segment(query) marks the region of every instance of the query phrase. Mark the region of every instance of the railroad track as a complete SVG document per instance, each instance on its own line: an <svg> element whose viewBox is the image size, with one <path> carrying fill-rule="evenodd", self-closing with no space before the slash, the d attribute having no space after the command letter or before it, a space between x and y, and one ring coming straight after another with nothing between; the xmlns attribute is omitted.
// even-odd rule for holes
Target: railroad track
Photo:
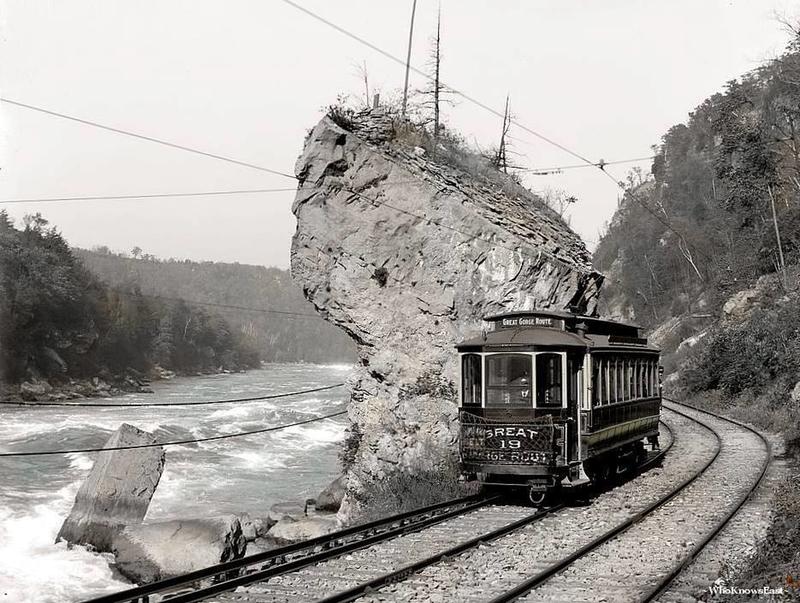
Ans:
<svg viewBox="0 0 800 603"><path fill-rule="evenodd" d="M557 505L532 512L531 508L497 505L495 499L472 497L444 503L225 564L169 580L96 599L92 603L169 600L175 603L195 601L239 602L316 601L429 601L596 600L655 601L666 593L673 581L723 528L760 484L770 460L769 444L758 433L741 424L697 409L683 408L674 403L665 407L680 430L669 437L679 456L671 455L669 460L677 466L680 455L693 455L693 461L675 470L652 471L611 491L586 508ZM688 528L664 522L671 514L686 514L687 509L702 515L704 527L689 547L683 542L677 554L661 560L655 576L627 564L641 580L625 580L612 566L622 551L641 551L641 543L657 529L683 533ZM751 480L746 471L725 492L725 507L708 513L698 495L699 485L722 475L735 455L730 433L721 434L725 424L762 442L766 457L756 467L760 473ZM657 455L652 454L646 465L660 462L669 445ZM591 566L607 560L606 577ZM562 535L559 543L552 543L554 533ZM476 580L479 574L489 579Z"/></svg>
<svg viewBox="0 0 800 603"><path fill-rule="evenodd" d="M369 546L375 543L427 528L454 517L491 504L498 498L474 495L440 503L349 528L326 535L206 568L168 579L85 601L84 603L155 603L162 600L168 600L174 603L185 601L202 601L215 594L235 589L240 586L289 572Z"/></svg>
<svg viewBox="0 0 800 603"><path fill-rule="evenodd" d="M398 582L420 570L515 531L563 508L561 504L538 510L525 507L497 505L498 497L473 496L454 500L344 530L325 536L197 571L174 578L94 599L86 603L154 602L168 600L172 603L185 603L197 601L249 601L304 600L347 601L355 599L372 589ZM368 572L352 570L343 555L383 544L379 557ZM652 453L639 469L644 470L660 461L672 444L671 429L664 425L669 434L669 445L657 453ZM308 577L321 572L333 589L310 590ZM405 558L418 552L421 546L427 553L409 562ZM338 570L329 566L336 561L340 564ZM385 551L387 542L395 551ZM328 593L322 598L312 594Z"/></svg>
<svg viewBox="0 0 800 603"><path fill-rule="evenodd" d="M770 445L760 434L740 423L701 410L674 403L664 407L670 422L682 423L672 456L661 475L649 474L625 484L595 501L586 516L570 508L495 542L494 546L482 548L427 570L401 583L363 597L365 602L402 601L616 601L693 600L710 586L716 577L700 573L695 577L693 593L670 591L674 579L692 569L692 563L760 486L771 459ZM680 468L681 458L691 456L693 463ZM671 484L662 478L672 476Z"/></svg>

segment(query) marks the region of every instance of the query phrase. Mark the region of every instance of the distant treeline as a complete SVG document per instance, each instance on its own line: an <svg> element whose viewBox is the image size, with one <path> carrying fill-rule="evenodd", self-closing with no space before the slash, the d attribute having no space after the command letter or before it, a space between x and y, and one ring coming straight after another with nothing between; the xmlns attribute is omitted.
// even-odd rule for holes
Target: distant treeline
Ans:
<svg viewBox="0 0 800 603"><path fill-rule="evenodd" d="M100 375L111 378L133 371L145 374L156 366L179 373L209 372L221 369L236 370L259 366L259 350L254 339L240 332L218 315L180 302L165 302L143 297L135 285L111 288L90 272L57 230L39 215L26 217L21 228L17 229L4 211L0 213L0 368L3 380L13 383L32 378L82 378Z"/></svg>
<svg viewBox="0 0 800 603"><path fill-rule="evenodd" d="M286 270L234 263L200 262L185 260L160 260L135 248L128 254L113 253L106 248L97 248L92 251L75 249L74 253L82 260L87 269L114 289L130 290L135 289L148 296L185 299L194 308L205 308L206 312L221 317L258 352L262 361L275 362L349 363L355 361L355 348L350 339L341 331L320 318L311 304L306 301ZM251 311L234 308L223 308L227 305L266 311ZM306 314L310 317L292 316L292 313ZM218 304L206 306L194 304Z"/></svg>
<svg viewBox="0 0 800 603"><path fill-rule="evenodd" d="M350 339L320 319L292 319L286 316L202 306L197 301L260 308L281 308L294 312L315 314L284 271L251 266L180 261L160 261L150 257L129 257L102 249L94 252L71 249L61 234L40 215L30 216L17 228L5 212L0 212L0 379L10 384L34 378L62 379L100 376L110 379L130 373L147 374L157 366L180 375L257 367L263 361L351 362L354 356Z"/></svg>

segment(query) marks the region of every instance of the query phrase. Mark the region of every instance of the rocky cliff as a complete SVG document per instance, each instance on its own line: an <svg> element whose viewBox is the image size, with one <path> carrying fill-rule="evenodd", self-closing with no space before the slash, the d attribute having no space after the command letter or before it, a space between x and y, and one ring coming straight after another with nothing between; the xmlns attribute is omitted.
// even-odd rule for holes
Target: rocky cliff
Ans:
<svg viewBox="0 0 800 603"><path fill-rule="evenodd" d="M402 141L410 139L391 118L375 111L338 123L326 116L309 134L295 170L301 182L292 208L298 222L291 253L292 275L322 316L348 333L358 346L359 366L351 380L350 435L346 443L354 459L347 472L347 492L339 515L345 522L364 517L372 510L390 510L453 493L456 440L457 358L453 345L467 334L481 330L483 316L497 311L572 307L583 312L593 312L602 276L593 270L583 242L542 201L509 178L498 174L492 179L429 158L423 149Z"/></svg>

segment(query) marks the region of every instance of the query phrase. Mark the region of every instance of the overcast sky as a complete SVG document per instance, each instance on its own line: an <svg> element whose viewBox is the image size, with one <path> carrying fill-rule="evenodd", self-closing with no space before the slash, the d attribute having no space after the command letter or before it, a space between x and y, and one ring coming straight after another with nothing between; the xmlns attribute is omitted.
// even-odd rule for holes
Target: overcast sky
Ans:
<svg viewBox="0 0 800 603"><path fill-rule="evenodd" d="M402 85L403 68L279 0L0 0L3 21L0 75L4 97L291 173L306 133L341 92L358 94L362 88L354 66L366 61L371 86L387 94ZM795 10L787 0L442 0L443 81L501 111L506 92L519 122L596 161L647 156L669 126L686 120L690 110L729 81L782 51L788 38L773 15ZM62 120L3 103L2 112L0 199L143 194L292 187L291 180ZM3 205L15 219L39 210L76 246L105 245L125 252L136 246L161 257L220 260L287 267L295 222L290 210L292 192L143 200L115 200ZM405 55L411 0L295 0L300 4L401 58ZM560 175L527 177L529 187L564 189L579 199L570 212L572 225L591 245L615 209L619 190L594 168L569 170ZM497 142L500 118L462 99L446 113L446 122L483 147ZM575 164L574 158L517 128L511 131L525 166L544 167ZM423 67L435 25L437 0L418 0L412 63ZM613 169L621 179L632 164ZM412 75L412 86L422 86L422 79Z"/></svg>

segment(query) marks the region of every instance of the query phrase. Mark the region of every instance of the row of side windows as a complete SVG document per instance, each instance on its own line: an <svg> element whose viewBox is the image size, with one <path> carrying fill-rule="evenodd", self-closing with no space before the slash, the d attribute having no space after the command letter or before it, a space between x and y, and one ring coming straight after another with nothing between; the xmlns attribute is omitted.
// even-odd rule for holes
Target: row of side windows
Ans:
<svg viewBox="0 0 800 603"><path fill-rule="evenodd" d="M638 356L603 354L593 354L592 359L592 405L597 406L637 399L648 398L658 395L658 362L656 358L645 356Z"/></svg>

